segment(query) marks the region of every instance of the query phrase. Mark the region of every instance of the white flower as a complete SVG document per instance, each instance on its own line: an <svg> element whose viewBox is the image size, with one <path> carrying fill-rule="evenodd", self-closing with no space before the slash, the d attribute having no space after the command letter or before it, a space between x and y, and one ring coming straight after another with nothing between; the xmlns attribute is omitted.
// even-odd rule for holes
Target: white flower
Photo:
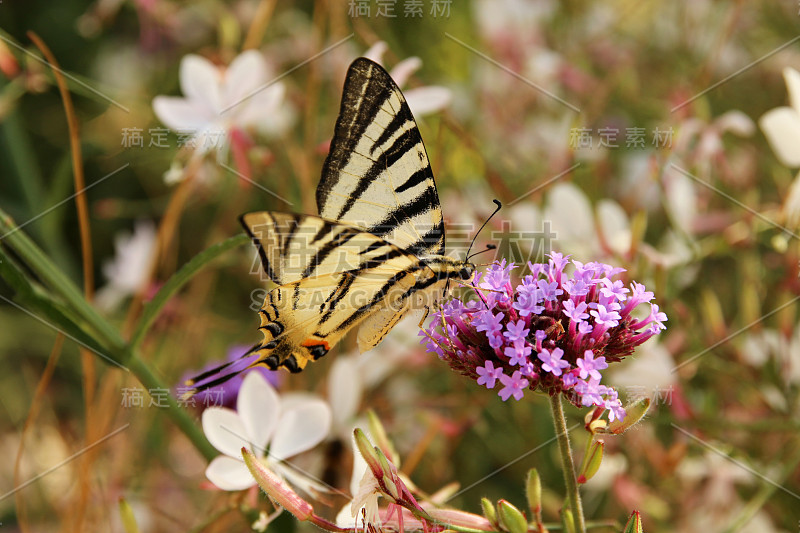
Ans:
<svg viewBox="0 0 800 533"><path fill-rule="evenodd" d="M351 501L343 506L336 518L336 524L343 528L358 528L361 524L362 510L366 511L366 523L375 524L379 522L379 512L378 501L380 488L371 470L359 451L357 446L351 436L353 453L353 466L350 484Z"/></svg>
<svg viewBox="0 0 800 533"><path fill-rule="evenodd" d="M781 163L790 168L800 167L800 72L788 67L783 72L789 95L790 107L783 106L770 110L759 119L759 124L773 150ZM800 173L791 185L782 209L782 214L785 220L786 225L793 228L800 225Z"/></svg>
<svg viewBox="0 0 800 533"><path fill-rule="evenodd" d="M449 105L452 99L452 92L448 88L440 86L425 86L402 91L413 115L417 117L440 111ZM397 63L388 73L401 89L415 71L422 67L422 60L417 57L411 57ZM389 46L384 41L378 41L363 56L382 64L382 59Z"/></svg>
<svg viewBox="0 0 800 533"><path fill-rule="evenodd" d="M219 68L203 57L190 54L181 59L179 76L180 84L184 97L158 96L153 99L153 109L158 118L172 130L191 133L197 152L202 154L214 148L221 152L225 151L230 141L228 137L233 130L254 130L265 135L273 135L283 132L290 125L291 113L284 101L285 87L281 82L269 83L274 77L260 53L254 50L248 50L235 58L227 69Z"/></svg>
<svg viewBox="0 0 800 533"><path fill-rule="evenodd" d="M800 72L787 66L782 72L786 83L789 96L790 107L783 106L770 110L759 119L759 124L779 160L786 166L792 168L800 167Z"/></svg>
<svg viewBox="0 0 800 533"><path fill-rule="evenodd" d="M241 456L241 447L247 447L270 469L301 487L307 485L307 481L282 463L282 461L310 449L322 441L328 434L331 424L331 411L323 400L305 395L292 398L281 398L269 383L258 373L252 372L245 377L237 399L237 411L218 407L210 407L203 412L202 421L203 429L210 443L225 455L214 458L206 470L206 476L215 485L224 490L240 490L248 488L256 484Z"/></svg>
<svg viewBox="0 0 800 533"><path fill-rule="evenodd" d="M102 270L109 283L97 291L96 302L101 309L109 310L114 308L126 297L138 292L147 280L149 275L156 250L156 232L154 224L150 221L142 220L136 222L133 234L125 233L116 235L114 240L115 256L112 260L104 262Z"/></svg>

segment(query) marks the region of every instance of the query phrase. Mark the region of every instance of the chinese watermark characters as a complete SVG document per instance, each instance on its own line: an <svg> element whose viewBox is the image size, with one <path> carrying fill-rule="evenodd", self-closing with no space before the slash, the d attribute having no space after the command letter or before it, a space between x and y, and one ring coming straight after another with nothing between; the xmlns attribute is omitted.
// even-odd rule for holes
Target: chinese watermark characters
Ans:
<svg viewBox="0 0 800 533"><path fill-rule="evenodd" d="M673 139L673 128L663 129L656 127L649 132L644 127L634 127L624 128L624 133L620 128L604 127L593 130L589 128L572 128L570 132L569 147L575 149L612 148L645 149L648 145L657 148L671 148Z"/></svg>
<svg viewBox="0 0 800 533"><path fill-rule="evenodd" d="M449 18L452 0L348 0L348 16L355 18L359 17L374 18L421 18L426 15L436 18Z"/></svg>
<svg viewBox="0 0 800 533"><path fill-rule="evenodd" d="M170 129L157 127L149 128L146 135L143 128L131 127L121 129L121 146L125 148L171 148L169 135ZM196 130L179 130L175 132L177 147L212 149L222 147L225 143L226 131L204 131L201 137Z"/></svg>
<svg viewBox="0 0 800 533"><path fill-rule="evenodd" d="M133 387L135 388L123 388L121 406L124 408L169 408L168 398L170 394L169 389L163 388L156 388L148 389ZM177 405L181 407L195 407L200 406L204 407L219 406L223 406L225 398L225 389L209 389L199 398L194 396L185 398L185 393L191 391L192 387L179 387L176 389L177 401Z"/></svg>

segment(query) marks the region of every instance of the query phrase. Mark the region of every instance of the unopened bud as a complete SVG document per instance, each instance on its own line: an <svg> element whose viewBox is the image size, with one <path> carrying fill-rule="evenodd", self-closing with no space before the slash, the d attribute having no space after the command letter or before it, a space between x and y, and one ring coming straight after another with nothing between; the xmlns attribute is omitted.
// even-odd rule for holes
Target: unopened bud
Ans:
<svg viewBox="0 0 800 533"><path fill-rule="evenodd" d="M242 455L245 463L260 487L274 502L284 508L301 521L309 520L313 514L313 507L292 490L289 485L273 472L264 466L255 456L252 452L245 447L242 447Z"/></svg>
<svg viewBox="0 0 800 533"><path fill-rule="evenodd" d="M497 506L497 513L499 518L499 522L501 526L511 533L526 533L528 528L526 519L522 512L506 500L499 500Z"/></svg>

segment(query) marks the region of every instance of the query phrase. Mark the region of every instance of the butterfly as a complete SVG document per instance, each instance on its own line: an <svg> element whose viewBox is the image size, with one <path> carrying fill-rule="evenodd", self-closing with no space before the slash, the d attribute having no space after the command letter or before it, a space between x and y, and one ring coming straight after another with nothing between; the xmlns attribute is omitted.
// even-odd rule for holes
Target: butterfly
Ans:
<svg viewBox="0 0 800 533"><path fill-rule="evenodd" d="M266 296L259 312L264 339L246 355L258 357L247 368L262 365L274 370L281 367L299 373L310 362L320 359L349 331L358 327L358 348L363 352L377 345L409 311L430 309L441 299L448 281L470 279L476 269L471 263L444 255L445 236L442 212L429 161L415 120L398 86L380 65L364 57L356 59L348 68L338 120L316 193L319 216L268 211L244 214L239 219L256 246L264 272L276 286ZM195 378L189 385L222 371L229 363ZM231 378L231 373L195 389L203 390Z"/></svg>

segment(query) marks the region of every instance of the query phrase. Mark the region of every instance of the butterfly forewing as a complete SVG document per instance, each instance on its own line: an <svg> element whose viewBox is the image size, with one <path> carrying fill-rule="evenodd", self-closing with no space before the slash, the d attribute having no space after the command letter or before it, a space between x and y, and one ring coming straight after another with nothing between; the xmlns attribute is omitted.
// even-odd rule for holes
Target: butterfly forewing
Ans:
<svg viewBox="0 0 800 533"><path fill-rule="evenodd" d="M402 249L420 256L441 255L445 247L442 213L431 169L417 125L400 90L383 68L366 58L359 58L351 65L347 75L341 108L329 154L324 164L321 180L317 192L317 202L320 216L353 224L385 238Z"/></svg>

